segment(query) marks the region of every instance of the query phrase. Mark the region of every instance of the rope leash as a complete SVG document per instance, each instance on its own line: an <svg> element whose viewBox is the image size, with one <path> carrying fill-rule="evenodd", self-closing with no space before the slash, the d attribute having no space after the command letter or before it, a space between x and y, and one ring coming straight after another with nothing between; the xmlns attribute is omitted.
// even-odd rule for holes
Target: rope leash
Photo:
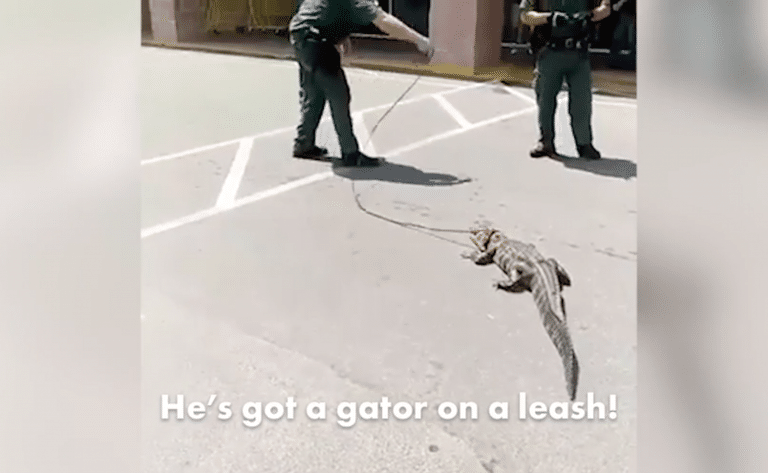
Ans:
<svg viewBox="0 0 768 473"><path fill-rule="evenodd" d="M459 233L466 234L471 233L471 230L463 229L453 229L432 227L415 223L398 220L381 215L371 211L363 206L359 199L359 193L357 193L354 179L351 179L351 189L356 203L359 209L365 213L379 219L407 228L414 230L420 230L427 235L468 248L474 249L473 246L435 235L424 231L425 230L434 232L455 233ZM420 80L422 76L420 74L413 82L389 108L382 116L373 127L363 148L367 147L379 125L383 120Z"/></svg>

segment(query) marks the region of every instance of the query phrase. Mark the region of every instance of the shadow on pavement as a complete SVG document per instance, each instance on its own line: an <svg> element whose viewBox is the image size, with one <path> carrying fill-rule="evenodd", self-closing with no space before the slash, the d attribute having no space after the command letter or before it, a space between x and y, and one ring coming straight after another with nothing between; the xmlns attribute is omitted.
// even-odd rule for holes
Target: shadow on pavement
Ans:
<svg viewBox="0 0 768 473"><path fill-rule="evenodd" d="M595 174L604 176L620 178L627 180L637 177L637 167L636 163L625 159L604 157L598 160L591 160L560 155L553 159L560 162L568 168L581 170Z"/></svg>
<svg viewBox="0 0 768 473"><path fill-rule="evenodd" d="M426 172L411 166L385 161L381 166L373 168L363 168L345 167L341 166L340 160L333 160L333 172L338 176L357 181L373 180L404 184L409 184L427 186L451 186L471 182L473 179L466 178L462 179L450 174Z"/></svg>

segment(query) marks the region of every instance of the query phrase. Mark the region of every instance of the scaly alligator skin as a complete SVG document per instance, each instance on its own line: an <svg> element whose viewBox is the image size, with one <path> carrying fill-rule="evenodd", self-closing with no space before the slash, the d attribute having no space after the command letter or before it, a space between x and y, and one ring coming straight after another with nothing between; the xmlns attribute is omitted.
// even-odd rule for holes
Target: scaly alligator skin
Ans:
<svg viewBox="0 0 768 473"><path fill-rule="evenodd" d="M562 287L572 285L569 275L555 259L543 257L533 245L511 239L496 229L484 227L472 229L470 239L479 250L463 253L462 257L469 259L479 265L496 264L509 278L494 283L495 288L517 293L529 291L533 294L544 327L555 346L563 363L568 393L571 401L575 400L579 374L579 365L573 347L566 320L565 304L561 294Z"/></svg>

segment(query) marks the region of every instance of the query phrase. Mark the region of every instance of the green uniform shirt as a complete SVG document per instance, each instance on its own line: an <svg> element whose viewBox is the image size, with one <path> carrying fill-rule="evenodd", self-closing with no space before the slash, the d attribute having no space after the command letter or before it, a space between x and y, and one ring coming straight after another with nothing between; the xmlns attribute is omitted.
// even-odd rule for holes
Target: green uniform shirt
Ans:
<svg viewBox="0 0 768 473"><path fill-rule="evenodd" d="M544 12L553 11L559 11L571 14L589 10L596 8L595 2L591 0L521 0L520 7L521 13L531 11L540 11ZM538 3L539 8L536 8Z"/></svg>
<svg viewBox="0 0 768 473"><path fill-rule="evenodd" d="M589 11L595 8L599 5L599 1L591 0L521 0L520 7L520 15L530 11L551 12L558 11L570 14ZM572 37L578 34L578 28L573 25L566 26L552 29L552 37L560 38L567 37Z"/></svg>
<svg viewBox="0 0 768 473"><path fill-rule="evenodd" d="M321 36L332 42L337 43L347 37L359 26L366 26L372 23L379 10L378 0L303 0L288 26L291 33L311 28L315 28Z"/></svg>

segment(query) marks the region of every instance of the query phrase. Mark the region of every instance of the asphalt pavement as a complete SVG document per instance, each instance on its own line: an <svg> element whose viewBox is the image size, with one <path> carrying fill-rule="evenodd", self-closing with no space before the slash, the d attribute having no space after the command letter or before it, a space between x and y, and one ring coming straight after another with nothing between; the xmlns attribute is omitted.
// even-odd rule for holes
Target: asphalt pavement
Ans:
<svg viewBox="0 0 768 473"><path fill-rule="evenodd" d="M388 164L374 170L342 170L332 162L299 160L289 156L298 113L298 72L294 62L153 48L142 48L142 304L144 467L145 472L493 472L634 472L636 451L637 101L595 96L593 121L595 144L605 158L596 162L577 159L570 127L565 92L558 110L557 143L562 159L532 159L527 154L536 141L536 112L531 89L527 88L347 68L357 135L369 154L386 157ZM531 294L506 294L491 287L503 275L493 266L479 267L459 257L469 243L466 234L416 231L365 214L354 201L352 182L364 207L392 219L446 229L464 229L482 220L558 259L574 281L564 292L571 331L582 369L577 401L587 401L590 392L609 409L609 394L617 397L617 419L519 420L518 393L525 392L529 403L567 401L561 362L542 326ZM384 396L404 414L425 402L422 419L357 419L353 426L342 427L337 407L345 402L381 401ZM162 394L211 404L204 419L161 419ZM281 402L284 410L290 397L297 403L295 418L256 421L257 403ZM440 419L436 409L443 401L477 403L478 419ZM338 146L327 109L317 140L338 158ZM487 407L496 400L510 403L508 420L490 420ZM304 409L312 401L327 403L327 419L309 420ZM415 80L416 85L373 131L380 118ZM218 420L217 405L230 401L233 417Z"/></svg>

